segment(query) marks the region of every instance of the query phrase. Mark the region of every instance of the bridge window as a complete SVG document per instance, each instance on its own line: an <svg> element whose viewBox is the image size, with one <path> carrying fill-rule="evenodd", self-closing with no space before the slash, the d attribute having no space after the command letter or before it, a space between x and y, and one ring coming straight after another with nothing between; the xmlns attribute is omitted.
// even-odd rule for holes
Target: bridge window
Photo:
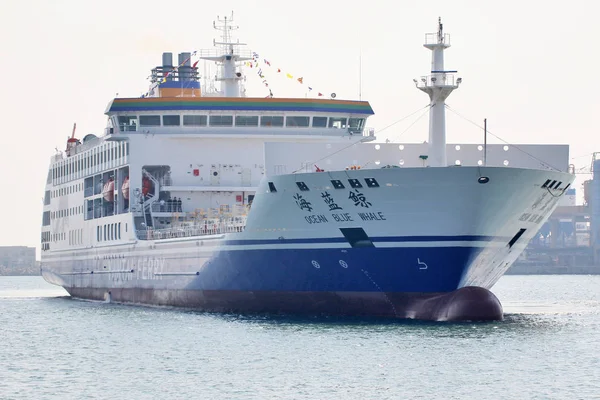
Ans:
<svg viewBox="0 0 600 400"><path fill-rule="evenodd" d="M118 117L119 129L122 131L136 131L137 129L137 117L135 116L120 116Z"/></svg>
<svg viewBox="0 0 600 400"><path fill-rule="evenodd" d="M282 127L283 125L284 117L282 116L262 116L261 118L260 125L264 127Z"/></svg>
<svg viewBox="0 0 600 400"><path fill-rule="evenodd" d="M186 126L206 126L207 124L207 116L205 115L184 115L183 118L183 125Z"/></svg>
<svg viewBox="0 0 600 400"><path fill-rule="evenodd" d="M211 115L209 121L210 126L233 126L233 116L229 115Z"/></svg>
<svg viewBox="0 0 600 400"><path fill-rule="evenodd" d="M312 127L327 127L327 122L328 118L326 117L313 117Z"/></svg>
<svg viewBox="0 0 600 400"><path fill-rule="evenodd" d="M258 126L258 116L236 116L235 121L235 125L238 126Z"/></svg>
<svg viewBox="0 0 600 400"><path fill-rule="evenodd" d="M346 118L342 118L330 117L329 120L329 127L332 128L346 128L347 126L347 120Z"/></svg>
<svg viewBox="0 0 600 400"><path fill-rule="evenodd" d="M139 121L140 119L140 126L160 126L161 123L159 115L147 115L143 116L140 116Z"/></svg>
<svg viewBox="0 0 600 400"><path fill-rule="evenodd" d="M364 127L364 123L365 119L363 118L350 118L349 120L348 127L350 132L355 133L362 132L362 131Z"/></svg>
<svg viewBox="0 0 600 400"><path fill-rule="evenodd" d="M163 125L166 126L179 126L180 124L180 116L178 115L165 115L161 118L163 118Z"/></svg>
<svg viewBox="0 0 600 400"><path fill-rule="evenodd" d="M287 116L286 119L286 126L289 127L308 127L309 123L310 117L306 116Z"/></svg>

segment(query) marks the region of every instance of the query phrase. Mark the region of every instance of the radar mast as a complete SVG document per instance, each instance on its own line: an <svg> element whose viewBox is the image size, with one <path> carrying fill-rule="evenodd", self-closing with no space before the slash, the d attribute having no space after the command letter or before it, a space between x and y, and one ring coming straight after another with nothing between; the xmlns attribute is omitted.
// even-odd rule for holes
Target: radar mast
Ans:
<svg viewBox="0 0 600 400"><path fill-rule="evenodd" d="M443 32L443 26L440 17L438 20L438 32L426 34L424 47L432 50L431 75L421 76L420 81L414 80L417 88L428 94L430 98L430 111L428 151L429 166L438 167L447 167L446 154L445 109L445 100L451 94L453 90L457 89L463 78L455 78L456 71L447 71L444 67L444 50L450 46L450 35Z"/></svg>
<svg viewBox="0 0 600 400"><path fill-rule="evenodd" d="M221 94L225 97L242 97L243 93L240 82L245 79L239 67L239 63L252 60L251 52L247 50L241 50L239 46L245 46L245 43L240 43L239 40L233 41L232 32L238 29L238 26L232 25L233 19L233 12L230 17L217 18L213 23L213 28L217 30L221 31L221 41L212 40L216 49L199 51L200 59L216 62L219 67L215 80L221 82Z"/></svg>

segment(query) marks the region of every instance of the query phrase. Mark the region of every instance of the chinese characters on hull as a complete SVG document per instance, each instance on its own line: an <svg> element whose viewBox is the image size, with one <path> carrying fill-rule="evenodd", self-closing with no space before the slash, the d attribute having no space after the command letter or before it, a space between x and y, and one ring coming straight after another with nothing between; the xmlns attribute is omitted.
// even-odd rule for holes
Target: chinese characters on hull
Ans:
<svg viewBox="0 0 600 400"><path fill-rule="evenodd" d="M312 206L310 202L305 199L298 193L297 192L295 196L292 197L296 200L296 203L301 210L305 210L308 212L312 212L313 207Z"/></svg>
<svg viewBox="0 0 600 400"><path fill-rule="evenodd" d="M343 211L343 207L339 206L333 197L328 191L320 192L320 196L329 209L331 216L323 214L312 214L314 207L311 202L304 198L300 193L296 193L293 197L297 206L302 210L306 211L312 215L305 215L304 218L309 224L316 224L329 223L331 218L336 222L353 222L357 219L349 213L332 212L334 211ZM355 207L368 208L372 207L372 203L368 201L365 195L356 188L350 191L348 199L352 201ZM366 222L375 221L384 221L387 219L381 211L377 212L357 212L358 220ZM314 211L318 213L320 211Z"/></svg>
<svg viewBox="0 0 600 400"><path fill-rule="evenodd" d="M354 189L354 191L350 191L349 193L349 197L348 198L352 201L353 201L355 206L360 206L365 208L369 208L372 204L368 202L365 195L361 193L358 189Z"/></svg>
<svg viewBox="0 0 600 400"><path fill-rule="evenodd" d="M342 210L342 207L338 206L338 205L327 191L321 193L321 196L326 204L328 205L330 211L338 210Z"/></svg>

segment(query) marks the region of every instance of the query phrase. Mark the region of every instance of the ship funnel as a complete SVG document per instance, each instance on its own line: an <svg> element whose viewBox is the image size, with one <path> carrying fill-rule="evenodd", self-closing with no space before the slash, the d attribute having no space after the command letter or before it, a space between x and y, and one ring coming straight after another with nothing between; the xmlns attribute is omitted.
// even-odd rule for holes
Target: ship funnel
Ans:
<svg viewBox="0 0 600 400"><path fill-rule="evenodd" d="M163 72L165 75L173 70L173 68L172 53L170 53L165 52L162 56L162 62ZM171 80L170 76L169 78L168 76L167 80Z"/></svg>
<svg viewBox="0 0 600 400"><path fill-rule="evenodd" d="M188 52L178 53L178 62L174 65L173 53L165 52L162 55L162 64L153 69L151 75L151 86L149 92L142 97L197 97L201 96L198 72L198 69L192 67L191 59L192 53Z"/></svg>
<svg viewBox="0 0 600 400"><path fill-rule="evenodd" d="M183 52L178 55L179 59L178 66L179 64L179 81L191 81L191 53L187 52Z"/></svg>
<svg viewBox="0 0 600 400"><path fill-rule="evenodd" d="M172 66L172 53L166 52L162 54L162 62L163 66Z"/></svg>

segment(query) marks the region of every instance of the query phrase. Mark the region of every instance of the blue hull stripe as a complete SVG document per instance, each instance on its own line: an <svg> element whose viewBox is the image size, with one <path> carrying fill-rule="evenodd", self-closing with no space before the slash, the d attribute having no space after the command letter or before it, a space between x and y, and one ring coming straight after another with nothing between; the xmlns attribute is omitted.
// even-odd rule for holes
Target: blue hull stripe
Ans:
<svg viewBox="0 0 600 400"><path fill-rule="evenodd" d="M489 242L499 242L508 241L510 238L502 237L482 236L472 235L464 236L413 236L381 237L370 237L371 241L384 243L387 242L446 242L463 241L474 242L478 241ZM309 238L287 239L270 239L226 240L221 244L228 245L256 245L279 244L301 244L312 243L316 244L329 243L344 243L348 242L346 238L342 237L336 237L332 238Z"/></svg>
<svg viewBox="0 0 600 400"><path fill-rule="evenodd" d="M94 260L66 263L58 261L49 266L51 270L55 268L65 274L63 286L110 287L140 287L170 290L233 291L344 292L429 293L449 292L457 288L470 262L483 250L479 247L447 247L360 248L326 249L219 250L207 257L197 256L180 257L176 254L162 257L162 263L148 263L157 256L130 257L126 269L134 270L131 274L123 273L123 266L114 264L103 274L91 274L87 271L102 269L105 263ZM85 275L65 275L73 271L84 271ZM118 272L110 272L110 268L117 268ZM155 276L156 271L167 275ZM183 272L189 276L179 276Z"/></svg>

